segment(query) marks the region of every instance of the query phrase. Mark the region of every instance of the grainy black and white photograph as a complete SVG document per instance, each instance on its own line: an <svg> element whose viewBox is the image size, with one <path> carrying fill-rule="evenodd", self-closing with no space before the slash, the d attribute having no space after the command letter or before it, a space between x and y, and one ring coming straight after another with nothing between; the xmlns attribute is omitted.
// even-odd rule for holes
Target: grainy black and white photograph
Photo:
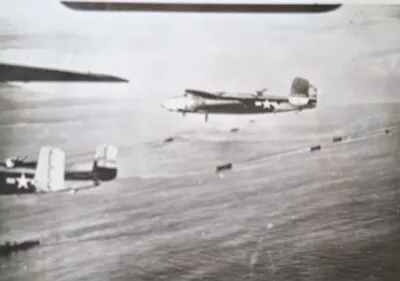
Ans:
<svg viewBox="0 0 400 281"><path fill-rule="evenodd" d="M0 280L180 280L184 281L285 280L399 280L400 276L400 93L400 5L285 3L259 1L216 4L212 1L144 1L0 0Z"/></svg>

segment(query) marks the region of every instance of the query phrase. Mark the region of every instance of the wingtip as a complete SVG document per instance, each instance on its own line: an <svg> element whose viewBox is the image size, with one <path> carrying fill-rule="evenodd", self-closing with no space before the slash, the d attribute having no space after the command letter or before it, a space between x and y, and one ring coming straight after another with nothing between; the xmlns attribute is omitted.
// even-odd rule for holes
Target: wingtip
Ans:
<svg viewBox="0 0 400 281"><path fill-rule="evenodd" d="M106 82L123 83L129 83L129 81L128 79L114 76L110 76L104 75L103 77L99 77L99 80L94 82Z"/></svg>

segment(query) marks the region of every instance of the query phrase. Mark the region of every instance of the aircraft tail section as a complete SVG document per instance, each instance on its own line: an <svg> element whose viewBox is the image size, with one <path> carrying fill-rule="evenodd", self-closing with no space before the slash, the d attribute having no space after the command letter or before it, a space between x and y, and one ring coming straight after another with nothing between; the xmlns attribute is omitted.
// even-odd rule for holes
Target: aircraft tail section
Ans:
<svg viewBox="0 0 400 281"><path fill-rule="evenodd" d="M292 81L290 92L290 96L294 96L309 97L310 84L308 79L307 79L300 77L295 77Z"/></svg>
<svg viewBox="0 0 400 281"><path fill-rule="evenodd" d="M316 102L317 100L318 90L314 85L310 85L309 95L310 99L315 101Z"/></svg>
<svg viewBox="0 0 400 281"><path fill-rule="evenodd" d="M97 146L94 159L93 169L93 173L95 177L99 180L104 181L112 180L116 178L117 174L117 162L118 150L114 145L101 144Z"/></svg>
<svg viewBox="0 0 400 281"><path fill-rule="evenodd" d="M41 148L39 154L38 161L34 177L34 181L37 192L49 192L56 191L64 189L65 158L65 154L62 150L57 148L53 148L49 146L45 146Z"/></svg>
<svg viewBox="0 0 400 281"><path fill-rule="evenodd" d="M310 103L311 102L315 103L317 99L317 92L316 88L312 85L310 83L308 79L300 77L295 77L292 81L289 97L289 101L292 105L301 107L306 105Z"/></svg>

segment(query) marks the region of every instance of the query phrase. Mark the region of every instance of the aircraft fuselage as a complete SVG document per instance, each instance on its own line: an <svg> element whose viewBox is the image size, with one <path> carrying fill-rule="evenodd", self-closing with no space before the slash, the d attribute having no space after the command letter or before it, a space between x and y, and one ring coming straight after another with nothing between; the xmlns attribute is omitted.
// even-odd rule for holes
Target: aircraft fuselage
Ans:
<svg viewBox="0 0 400 281"><path fill-rule="evenodd" d="M6 171L0 169L0 194L17 194L34 193L36 192L36 188L33 180L34 176L32 172L27 169L22 169L16 168L18 169L12 169L12 171Z"/></svg>
<svg viewBox="0 0 400 281"><path fill-rule="evenodd" d="M244 102L232 99L233 100L213 100L201 99L190 97L181 96L168 99L161 107L173 112L180 112L184 114L189 113L216 114L257 114L274 113L296 111L307 109L311 109L316 107L316 100L311 99L306 104L299 106L300 105L295 105L289 102L264 102L260 101Z"/></svg>

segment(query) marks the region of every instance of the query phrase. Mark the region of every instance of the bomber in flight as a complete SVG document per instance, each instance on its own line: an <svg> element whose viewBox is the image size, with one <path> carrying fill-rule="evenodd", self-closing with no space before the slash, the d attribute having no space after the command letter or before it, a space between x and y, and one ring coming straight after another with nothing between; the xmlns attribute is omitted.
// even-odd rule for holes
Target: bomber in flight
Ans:
<svg viewBox="0 0 400 281"><path fill-rule="evenodd" d="M117 156L118 152L117 148L111 145L102 144L96 148L93 165L91 170L72 170L66 171L65 166L65 154L61 149L48 146L45 146L40 149L38 161L26 161L26 158L16 157L7 159L0 166L0 194L46 193L50 192L73 191L90 188L97 186L103 181L110 181L116 178L117 174Z"/></svg>
<svg viewBox="0 0 400 281"><path fill-rule="evenodd" d="M163 103L162 107L169 111L181 113L184 116L188 113L204 114L207 123L209 114L258 114L288 112L296 112L308 109L316 108L317 104L317 90L306 78L297 77L292 80L289 96L274 96L265 94L266 89L252 93L244 93L246 94L221 92L217 93L212 93L204 91L191 89L186 89L184 95L170 98Z"/></svg>

